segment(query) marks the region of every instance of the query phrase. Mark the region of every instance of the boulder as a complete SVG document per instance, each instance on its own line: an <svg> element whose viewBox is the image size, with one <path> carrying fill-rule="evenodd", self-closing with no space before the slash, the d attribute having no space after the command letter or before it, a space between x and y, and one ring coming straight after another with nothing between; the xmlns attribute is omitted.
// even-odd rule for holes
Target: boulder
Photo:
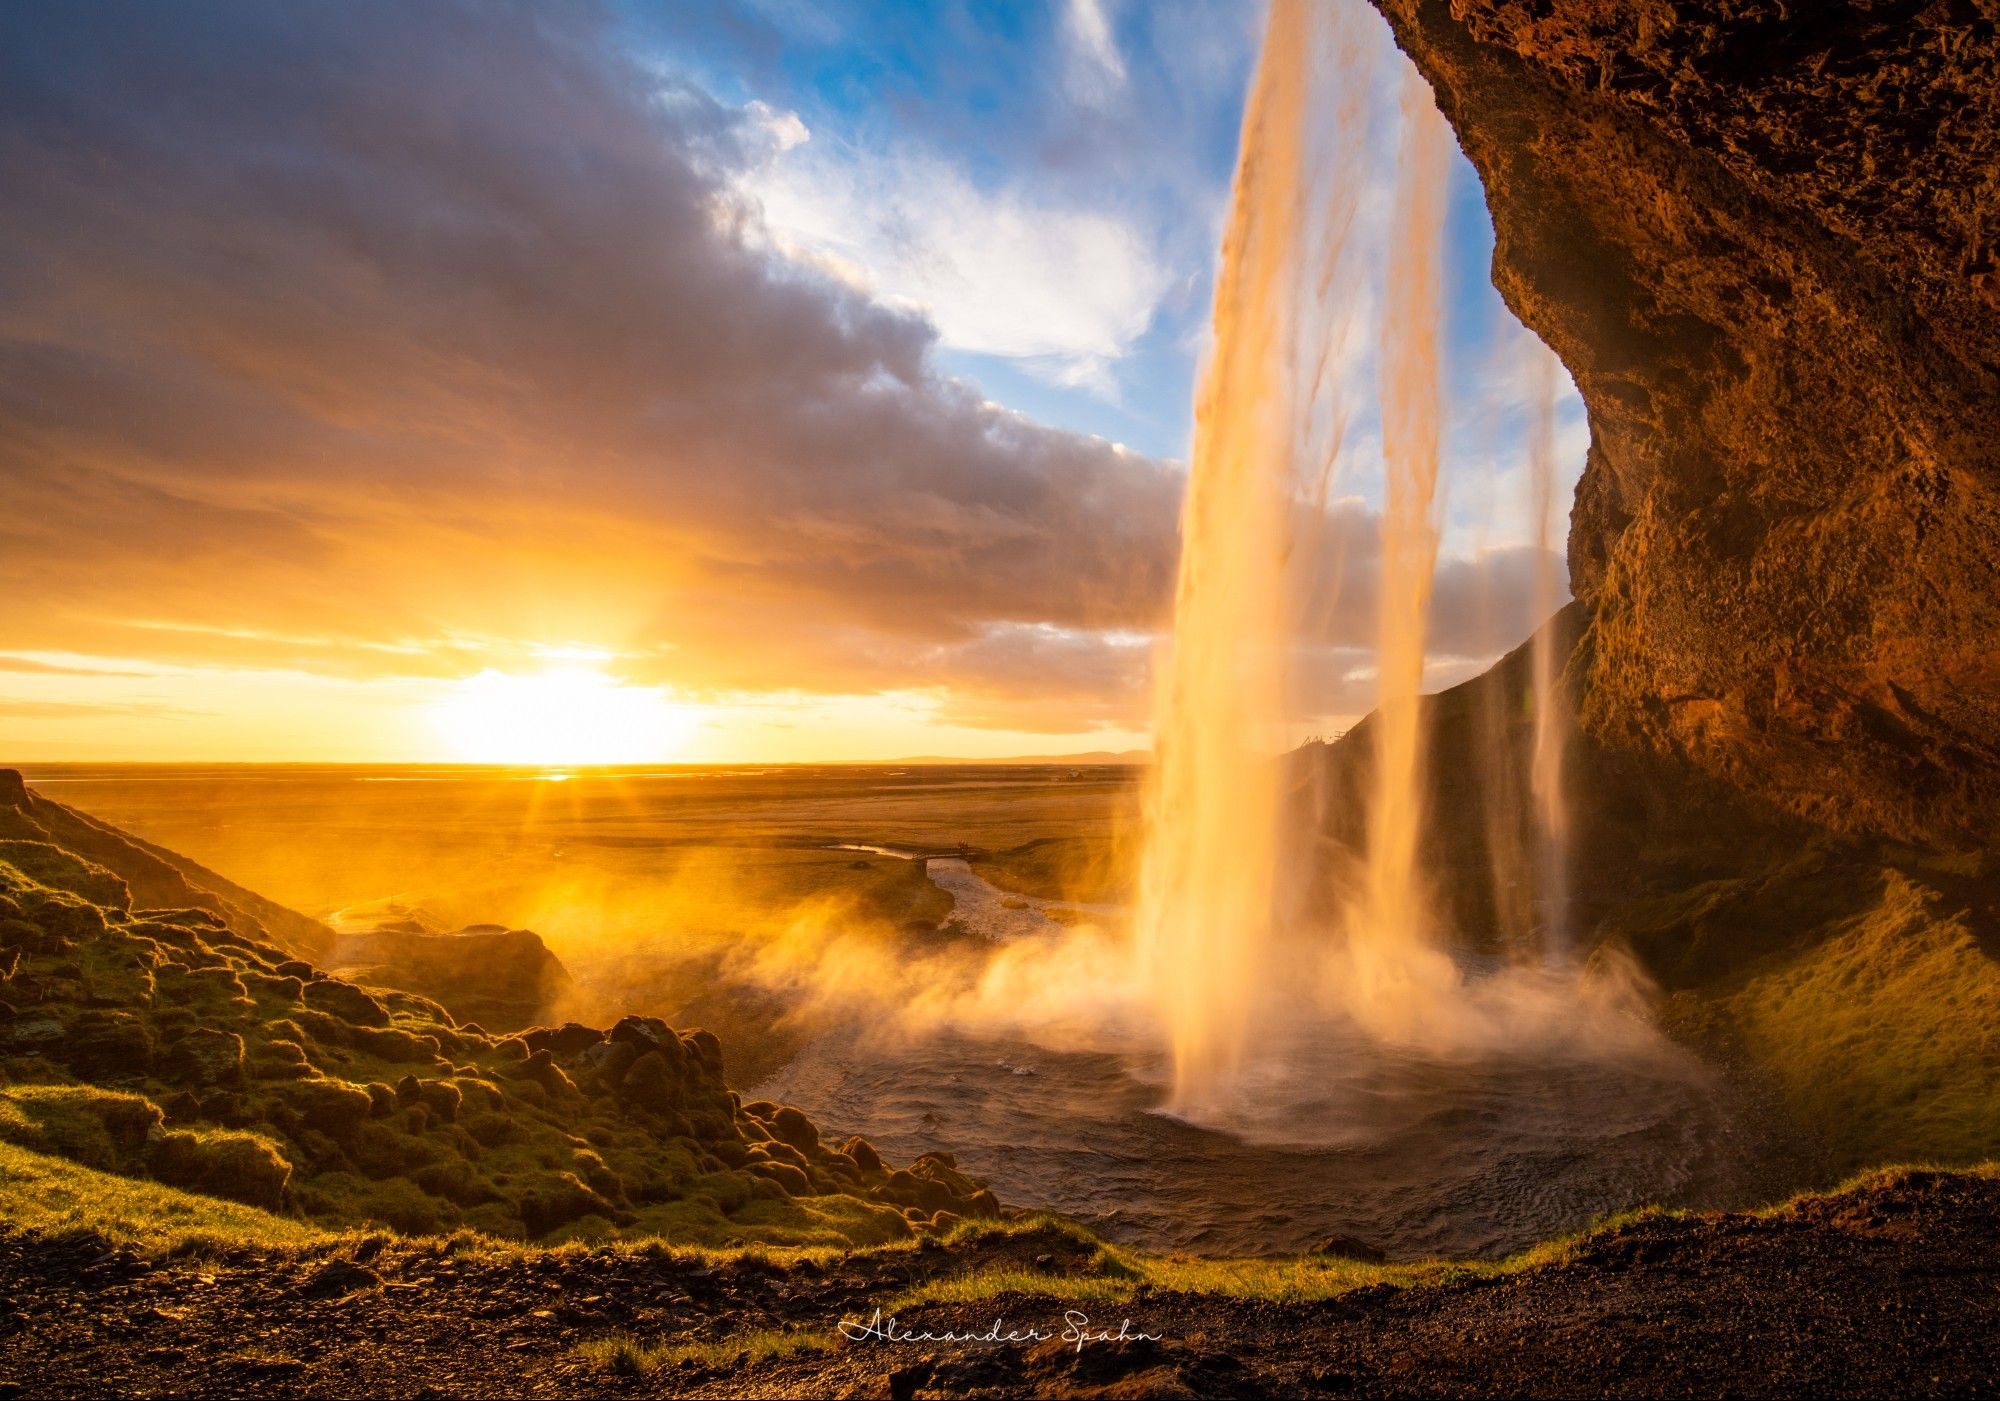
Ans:
<svg viewBox="0 0 2000 1401"><path fill-rule="evenodd" d="M778 1108L770 1121L773 1133L784 1142L806 1154L810 1154L819 1148L819 1136L817 1128L803 1112L791 1106Z"/></svg>
<svg viewBox="0 0 2000 1401"><path fill-rule="evenodd" d="M147 1167L157 1179L204 1195L222 1197L271 1210L281 1206L293 1167L276 1145L259 1135L233 1132L192 1133L172 1130L159 1138L147 1154Z"/></svg>
<svg viewBox="0 0 2000 1401"><path fill-rule="evenodd" d="M344 1139L370 1117L373 1111L373 1099L361 1086L330 1078L319 1077L296 1082L285 1091L285 1101L305 1126L336 1140Z"/></svg>
<svg viewBox="0 0 2000 1401"><path fill-rule="evenodd" d="M675 1108L682 1099L682 1081L664 1055L658 1050L651 1050L638 1057L625 1073L618 1086L620 1096L638 1107L656 1112L666 1112Z"/></svg>
<svg viewBox="0 0 2000 1401"><path fill-rule="evenodd" d="M794 1197L806 1197L814 1194L813 1185L806 1172L791 1164L753 1158L748 1165L748 1171L758 1176L775 1183L788 1195Z"/></svg>
<svg viewBox="0 0 2000 1401"><path fill-rule="evenodd" d="M410 922L393 920L371 928L342 932L335 946L335 962L370 969L369 981L417 993L440 1005L454 1020L505 1030L532 1027L573 990L569 973L535 932L488 925L471 926L449 933L433 932Z"/></svg>
<svg viewBox="0 0 2000 1401"><path fill-rule="evenodd" d="M636 1016L623 1017L613 1026L607 1038L611 1043L632 1045L643 1051L660 1049L667 1040L677 1039L672 1029L659 1018Z"/></svg>
<svg viewBox="0 0 2000 1401"><path fill-rule="evenodd" d="M197 1027L174 1038L161 1055L162 1069L167 1078L198 1086L234 1082L241 1077L245 1062L245 1048L241 1037L235 1033Z"/></svg>
<svg viewBox="0 0 2000 1401"><path fill-rule="evenodd" d="M1386 1262L1387 1256L1382 1249L1362 1239L1350 1235L1336 1234L1326 1237L1313 1247L1313 1254L1339 1257L1369 1264L1381 1264Z"/></svg>
<svg viewBox="0 0 2000 1401"><path fill-rule="evenodd" d="M154 1038L145 1023L131 1012L112 1010L91 1010L74 1019L54 1053L79 1077L90 1080L130 1080L141 1076L154 1055Z"/></svg>
<svg viewBox="0 0 2000 1401"><path fill-rule="evenodd" d="M580 1057L581 1064L596 1074L601 1081L608 1084L616 1084L642 1053L640 1047L630 1042L603 1041L585 1050Z"/></svg>
<svg viewBox="0 0 2000 1401"><path fill-rule="evenodd" d="M322 1011L358 1026L387 1027L392 1022L389 1013L377 1000L364 990L350 983L332 979L320 979L306 984L303 991L303 999L307 1006Z"/></svg>
<svg viewBox="0 0 2000 1401"><path fill-rule="evenodd" d="M548 1050L559 1061L572 1060L605 1041L605 1032L572 1021L558 1028L538 1027L522 1033L522 1039L534 1050Z"/></svg>

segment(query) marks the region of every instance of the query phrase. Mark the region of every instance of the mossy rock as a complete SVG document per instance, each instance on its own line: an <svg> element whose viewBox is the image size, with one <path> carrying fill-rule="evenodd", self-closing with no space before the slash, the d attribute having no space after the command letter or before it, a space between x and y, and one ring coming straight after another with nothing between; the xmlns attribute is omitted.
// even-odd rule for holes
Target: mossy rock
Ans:
<svg viewBox="0 0 2000 1401"><path fill-rule="evenodd" d="M817 1128L803 1112L791 1106L785 1106L778 1109L770 1120L773 1133L785 1143L809 1155L819 1147L819 1137Z"/></svg>
<svg viewBox="0 0 2000 1401"><path fill-rule="evenodd" d="M598 1215L616 1221L626 1216L574 1172L541 1172L515 1194L519 1214L529 1236L538 1237L585 1216Z"/></svg>
<svg viewBox="0 0 2000 1401"><path fill-rule="evenodd" d="M332 979L322 979L304 985L303 998L307 1006L361 1027L387 1027L392 1023L389 1011L374 997L354 984Z"/></svg>
<svg viewBox="0 0 2000 1401"><path fill-rule="evenodd" d="M145 1096L84 1085L23 1085L0 1091L0 1138L31 1150L61 1157L104 1171L129 1171L163 1128L164 1112Z"/></svg>
<svg viewBox="0 0 2000 1401"><path fill-rule="evenodd" d="M417 1034L391 1027L356 1026L352 1031L350 1043L353 1049L391 1063L433 1065L441 1059L443 1048L437 1037Z"/></svg>
<svg viewBox="0 0 2000 1401"><path fill-rule="evenodd" d="M108 926L104 910L68 892L38 891L23 902L24 913L27 919L50 936L80 941L104 936Z"/></svg>
<svg viewBox="0 0 2000 1401"><path fill-rule="evenodd" d="M82 1013L68 1024L66 1035L57 1050L63 1060L80 1078L95 1080L119 1079L141 1073L154 1056L155 1038L144 1020L134 1013L121 1010L93 1010Z"/></svg>
<svg viewBox="0 0 2000 1401"><path fill-rule="evenodd" d="M23 876L46 887L70 893L95 906L123 913L129 911L131 903L129 887L123 879L105 868L49 843L18 840L0 840L0 858Z"/></svg>
<svg viewBox="0 0 2000 1401"><path fill-rule="evenodd" d="M195 1131L168 1131L153 1144L147 1155L147 1167L158 1180L200 1193L271 1209L281 1206L294 1169L277 1145L261 1135L223 1130Z"/></svg>
<svg viewBox="0 0 2000 1401"><path fill-rule="evenodd" d="M370 1116L373 1110L373 1101L367 1092L358 1085L325 1076L299 1081L286 1087L282 1095L283 1103L294 1112L305 1126L337 1141L352 1135Z"/></svg>
<svg viewBox="0 0 2000 1401"><path fill-rule="evenodd" d="M855 1162L864 1173L873 1174L883 1172L884 1164L877 1151L867 1139L858 1135L849 1138L843 1146L842 1151L846 1156Z"/></svg>
<svg viewBox="0 0 2000 1401"><path fill-rule="evenodd" d="M767 1159L753 1158L748 1167L749 1172L767 1181L775 1182L788 1196L799 1197L813 1195L814 1189L810 1177L800 1168L789 1163Z"/></svg>
<svg viewBox="0 0 2000 1401"><path fill-rule="evenodd" d="M197 1028L175 1037L159 1056L163 1077L179 1082L198 1086L236 1082L241 1078L245 1064L245 1047L242 1038L234 1033L205 1028Z"/></svg>

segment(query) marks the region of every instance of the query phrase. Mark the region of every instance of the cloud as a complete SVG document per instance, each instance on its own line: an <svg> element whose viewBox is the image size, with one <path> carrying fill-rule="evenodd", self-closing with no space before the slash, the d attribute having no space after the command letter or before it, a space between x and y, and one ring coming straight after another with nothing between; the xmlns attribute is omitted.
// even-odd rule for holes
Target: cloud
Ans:
<svg viewBox="0 0 2000 1401"><path fill-rule="evenodd" d="M48 676L130 678L145 676L150 673L128 670L122 670L93 665L83 666L56 664L25 657L0 655L0 671Z"/></svg>
<svg viewBox="0 0 2000 1401"><path fill-rule="evenodd" d="M1069 0L1064 9L1062 27L1066 45L1066 84L1073 99L1094 106L1102 106L1126 86L1127 74L1103 0Z"/></svg>
<svg viewBox="0 0 2000 1401"><path fill-rule="evenodd" d="M1150 635L1164 618L1175 557L1180 468L1006 411L932 363L941 343L1044 361L1052 374L1097 375L1144 331L1166 283L1141 234L1114 212L1045 203L914 151L872 165L826 149L794 114L761 104L738 108L618 51L608 16L579 0L515 10L464 1L288 7L218 0L198 15L110 3L0 9L0 596L0 649L349 678L450 678L536 663L549 646L596 648L622 679L693 695L920 693L956 723L1056 732L1141 723ZM1356 506L1335 522L1343 546L1320 563L1326 646L1366 642L1371 516ZM1517 605L1519 564L1495 559L1484 576L1449 567L1439 584L1439 646L1473 649L1480 617Z"/></svg>
<svg viewBox="0 0 2000 1401"><path fill-rule="evenodd" d="M1174 278L1135 223L1114 213L1050 203L1020 186L982 189L957 165L921 148L863 151L795 139L782 145L744 180L779 248L797 257L830 263L877 295L914 308L935 325L942 343L957 349L1019 359L1051 380L1108 388L1107 370L1146 330ZM784 136L804 130L793 115Z"/></svg>
<svg viewBox="0 0 2000 1401"><path fill-rule="evenodd" d="M163 704L139 702L77 702L9 699L0 698L0 718L27 720L59 720L108 717L181 718L209 714Z"/></svg>
<svg viewBox="0 0 2000 1401"><path fill-rule="evenodd" d="M933 324L777 256L733 181L783 117L750 118L621 61L586 6L503 13L475 5L327 7L280 20L261 6L223 4L196 26L144 9L14 9L1 22L0 263L0 581L13 599L0 644L343 669L459 674L468 663L452 637L579 640L662 658L692 685L829 681L807 669L825 639L865 639L873 672L922 683L938 650L1015 621L1083 628L1153 624L1171 565L1177 469L1018 417L932 370ZM1116 350L1111 330L1032 345Z"/></svg>

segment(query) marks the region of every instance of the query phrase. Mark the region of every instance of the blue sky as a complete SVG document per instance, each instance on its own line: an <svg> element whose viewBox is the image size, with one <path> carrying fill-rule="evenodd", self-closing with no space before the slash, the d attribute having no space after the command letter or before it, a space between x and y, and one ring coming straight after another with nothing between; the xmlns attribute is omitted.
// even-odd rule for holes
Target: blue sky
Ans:
<svg viewBox="0 0 2000 1401"><path fill-rule="evenodd" d="M1263 6L1234 0L951 0L936 4L894 0L624 0L625 41L660 65L686 73L722 101L796 123L759 183L769 217L805 248L838 255L871 288L921 304L943 333L936 362L1001 403L1040 420L1097 434L1153 456L1185 458L1215 257ZM1446 401L1453 406L1445 470L1451 539L1464 547L1521 534L1477 476L1520 455L1520 414L1494 404L1493 376L1520 332L1488 278L1493 236L1476 173L1461 155L1454 160L1447 230ZM1013 344L996 327L1036 282L1057 305L1076 280L1096 285L1101 296L1069 300L1070 313L1045 325L1047 345ZM1058 221L1089 217L1124 233L1101 244L1103 258L1141 262L1139 274L1107 280ZM963 269L976 284L961 300L939 301L922 271L941 262ZM1565 467L1572 485L1583 445L1580 403L1569 393L1563 408ZM995 249L993 229L1011 212L1024 217L1015 247ZM1387 49L1386 26L1373 22L1375 40ZM1389 82L1395 66L1377 64L1378 81Z"/></svg>
<svg viewBox="0 0 2000 1401"><path fill-rule="evenodd" d="M883 289L908 289L925 260L952 256L980 285L967 291L990 306L925 304L943 333L939 367L980 384L994 399L1037 418L1096 433L1153 455L1182 456L1214 253L1255 41L1256 12L1230 3L1135 5L1102 10L1112 49L1093 53L1070 4L970 3L921 4L839 0L823 5L774 0L643 0L623 7L633 46L682 70L724 102L796 115L809 137L776 158L779 175L764 192L770 216L799 215L798 202L818 195L817 222L843 224L847 251ZM1076 250L1054 219L1092 218L1130 240L1105 239L1106 252L1130 251L1143 268L1046 327L1046 346L1006 345L990 324L1025 282L1050 281L1049 297L1062 301L1064 266ZM1024 236L1003 269L979 265L991 219L1017 212ZM856 228L887 199L918 205L913 217ZM860 199L836 201L849 180L861 184Z"/></svg>

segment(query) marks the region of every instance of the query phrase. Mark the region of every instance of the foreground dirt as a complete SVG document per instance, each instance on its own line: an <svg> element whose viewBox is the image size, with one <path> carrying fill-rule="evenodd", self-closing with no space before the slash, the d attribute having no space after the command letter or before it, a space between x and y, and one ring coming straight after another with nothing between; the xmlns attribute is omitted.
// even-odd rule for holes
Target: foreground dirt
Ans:
<svg viewBox="0 0 2000 1401"><path fill-rule="evenodd" d="M677 1363L640 1377L592 1368L575 1353L577 1343L622 1332L650 1341L717 1339L757 1325L820 1328L873 1317L873 1303L924 1279L1003 1262L1059 1275L1088 1267L1084 1247L1059 1235L783 1269L747 1261L718 1269L660 1254L588 1252L486 1258L400 1245L333 1260L245 1251L214 1262L152 1262L93 1237L0 1236L0 1396L137 1395L457 1396L623 1394L851 1396L1657 1395L1991 1394L2000 1357L2000 1181L1917 1172L1766 1218L1727 1216L1643 1222L1591 1241L1571 1260L1508 1277L1402 1290L1376 1284L1326 1302L1284 1304L1143 1291L1127 1305L1088 1305L1089 1329L1157 1334L1157 1340L1073 1344L1058 1301L1026 1296L906 1311L896 1322L903 1331L1040 1331L1050 1338L997 1345L866 1340L754 1365Z"/></svg>

